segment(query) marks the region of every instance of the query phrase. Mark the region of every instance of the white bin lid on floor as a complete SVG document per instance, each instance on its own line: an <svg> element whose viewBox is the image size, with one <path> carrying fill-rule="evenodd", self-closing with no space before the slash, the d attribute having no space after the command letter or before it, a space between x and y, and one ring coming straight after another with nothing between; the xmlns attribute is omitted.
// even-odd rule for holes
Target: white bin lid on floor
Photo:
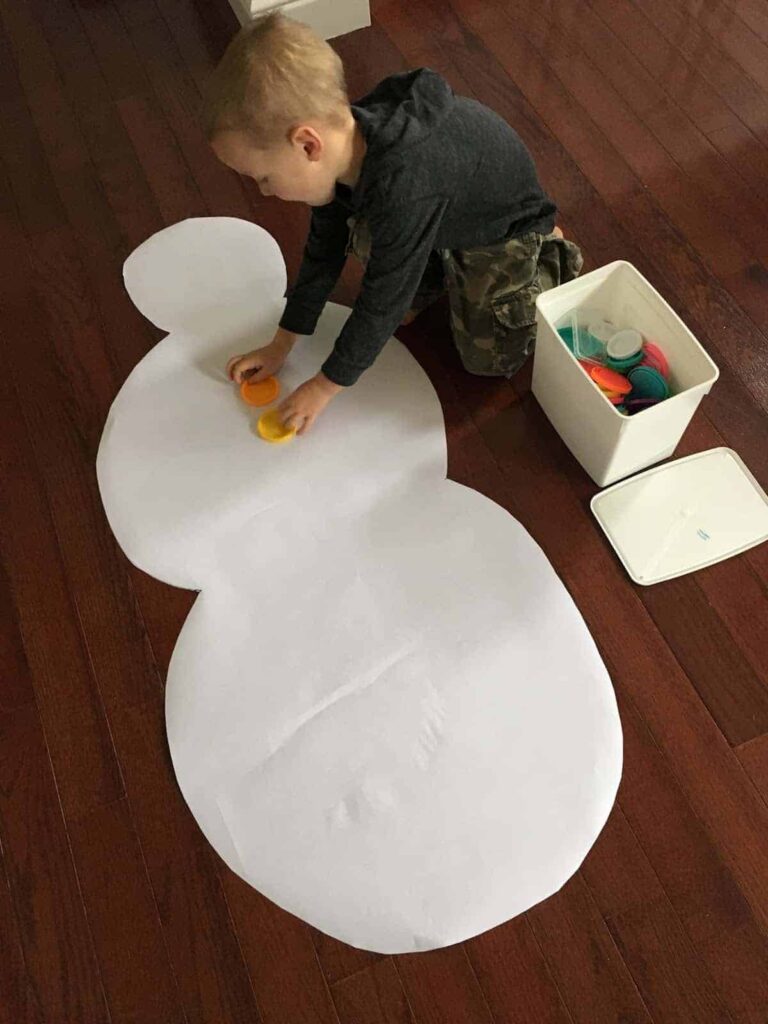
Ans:
<svg viewBox="0 0 768 1024"><path fill-rule="evenodd" d="M648 585L670 579L711 565L744 551L768 539L768 497L737 454L729 448L715 448L650 470L621 482L597 494L591 502L592 511L631 577L637 584Z"/></svg>

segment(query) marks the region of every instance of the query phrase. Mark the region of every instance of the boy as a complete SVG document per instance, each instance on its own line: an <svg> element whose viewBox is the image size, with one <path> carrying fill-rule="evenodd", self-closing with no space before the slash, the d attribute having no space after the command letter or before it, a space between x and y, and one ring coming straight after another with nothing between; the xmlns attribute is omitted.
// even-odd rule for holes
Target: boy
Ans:
<svg viewBox="0 0 768 1024"><path fill-rule="evenodd" d="M349 104L341 61L331 47L305 26L274 13L247 26L231 43L210 83L204 108L205 128L217 157L231 168L256 180L263 194L313 206L309 237L297 281L290 290L278 330L269 346L230 359L226 372L238 383L246 376L256 381L279 371L299 335L311 335L351 250L362 259L367 269L355 307L323 367L284 401L280 409L286 425L305 434L338 391L353 385L374 360L396 327L410 320L447 289L450 303L452 333L465 368L473 374L509 377L518 370L532 350L535 337L535 299L539 292L578 275L582 262L579 250L554 227L555 207L540 186L531 157L516 132L491 110L472 100L455 96L443 78L427 69L391 76L355 106Z"/></svg>

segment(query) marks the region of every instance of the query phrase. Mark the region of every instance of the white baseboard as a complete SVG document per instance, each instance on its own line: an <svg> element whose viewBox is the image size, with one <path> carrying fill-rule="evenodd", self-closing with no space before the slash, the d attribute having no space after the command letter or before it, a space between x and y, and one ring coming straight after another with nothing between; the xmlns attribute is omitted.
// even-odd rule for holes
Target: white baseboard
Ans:
<svg viewBox="0 0 768 1024"><path fill-rule="evenodd" d="M279 2L272 0L230 0L231 5L241 24L245 24L254 17L276 10L310 25L318 34L328 39L371 25L369 0L286 0Z"/></svg>

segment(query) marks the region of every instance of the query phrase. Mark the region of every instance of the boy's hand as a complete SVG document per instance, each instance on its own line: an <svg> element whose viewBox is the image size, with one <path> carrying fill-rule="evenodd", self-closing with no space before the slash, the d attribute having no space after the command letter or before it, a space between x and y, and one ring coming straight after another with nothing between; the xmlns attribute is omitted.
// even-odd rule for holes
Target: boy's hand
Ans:
<svg viewBox="0 0 768 1024"><path fill-rule="evenodd" d="M282 367L296 340L296 336L279 328L273 340L269 345L246 354L234 356L228 361L226 369L227 377L239 384L245 379L256 382L277 374Z"/></svg>
<svg viewBox="0 0 768 1024"><path fill-rule="evenodd" d="M324 374L319 373L314 377L307 381L298 388L280 405L279 409L285 426L295 430L300 435L305 434L335 395L344 388L329 380Z"/></svg>

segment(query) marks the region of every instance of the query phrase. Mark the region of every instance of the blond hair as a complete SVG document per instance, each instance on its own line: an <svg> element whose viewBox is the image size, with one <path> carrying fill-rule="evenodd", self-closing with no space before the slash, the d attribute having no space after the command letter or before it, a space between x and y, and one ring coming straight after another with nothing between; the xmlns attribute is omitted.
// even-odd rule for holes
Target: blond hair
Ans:
<svg viewBox="0 0 768 1024"><path fill-rule="evenodd" d="M342 62L330 45L307 26L279 14L270 14L256 20L242 29L230 44L207 85L202 109L203 127L210 140L223 131L244 131L258 146L267 146L286 138L293 128L309 120L342 124L350 109Z"/></svg>

